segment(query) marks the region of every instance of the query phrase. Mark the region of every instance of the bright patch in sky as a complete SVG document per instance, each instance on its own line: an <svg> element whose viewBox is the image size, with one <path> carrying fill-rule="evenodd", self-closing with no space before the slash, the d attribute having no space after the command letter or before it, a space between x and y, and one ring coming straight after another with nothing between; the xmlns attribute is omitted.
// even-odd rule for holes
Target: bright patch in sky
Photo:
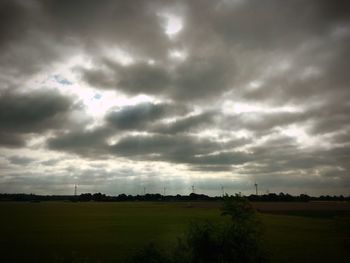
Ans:
<svg viewBox="0 0 350 263"><path fill-rule="evenodd" d="M169 53L169 57L173 59L182 61L186 60L187 56L186 52L185 51L177 50L171 50Z"/></svg>
<svg viewBox="0 0 350 263"><path fill-rule="evenodd" d="M134 63L134 59L133 58L129 53L122 49L118 47L112 47L114 48L106 47L105 47L103 52L106 58L113 61L117 62L124 66L130 65L130 64Z"/></svg>
<svg viewBox="0 0 350 263"><path fill-rule="evenodd" d="M280 129L281 133L281 134L289 136L295 138L298 143L299 143L301 147L310 147L316 145L320 143L318 139L316 137L312 137L308 135L302 127L298 127L295 125L290 125L289 127L283 128Z"/></svg>
<svg viewBox="0 0 350 263"><path fill-rule="evenodd" d="M169 37L172 37L179 33L182 29L183 27L183 23L182 18L173 14L167 13L161 13L159 16L163 19L165 20L163 25L165 32Z"/></svg>
<svg viewBox="0 0 350 263"><path fill-rule="evenodd" d="M294 106L273 107L268 105L264 105L253 103L234 102L230 101L225 101L222 106L222 112L226 114L231 114L250 113L254 113L252 112L261 113L265 113L284 112L301 112L301 109Z"/></svg>

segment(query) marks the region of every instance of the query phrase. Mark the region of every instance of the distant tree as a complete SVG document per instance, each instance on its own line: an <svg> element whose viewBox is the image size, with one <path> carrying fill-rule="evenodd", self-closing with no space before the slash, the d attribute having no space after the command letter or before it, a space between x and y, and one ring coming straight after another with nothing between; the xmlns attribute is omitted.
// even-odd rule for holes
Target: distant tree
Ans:
<svg viewBox="0 0 350 263"><path fill-rule="evenodd" d="M226 216L224 215L230 216L233 224L245 224L252 221L252 220L256 218L255 215L255 210L249 201L244 197L238 195L234 196L230 196L226 195L225 197L224 195L224 200L222 210L222 215Z"/></svg>

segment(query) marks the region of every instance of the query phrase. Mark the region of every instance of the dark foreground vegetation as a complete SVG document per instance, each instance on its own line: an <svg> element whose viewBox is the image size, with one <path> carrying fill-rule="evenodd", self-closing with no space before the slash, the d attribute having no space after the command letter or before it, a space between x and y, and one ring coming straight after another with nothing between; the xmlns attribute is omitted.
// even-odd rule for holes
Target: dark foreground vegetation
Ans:
<svg viewBox="0 0 350 263"><path fill-rule="evenodd" d="M68 202L55 201L47 202L0 202L0 262L78 262L106 262L110 263L139 262L189 262L229 262L234 259L238 262L257 262L267 260L273 263L294 262L347 262L350 257L350 210L348 202L253 202L254 207L259 207L259 211L255 212L243 201L234 206L226 205L222 208L223 202L201 201L165 202Z"/></svg>
<svg viewBox="0 0 350 263"><path fill-rule="evenodd" d="M222 209L222 215L231 219L223 223L203 222L192 222L183 238L178 240L178 244L170 253L163 252L152 244L144 248L131 258L130 263L224 263L237 262L244 263L267 262L267 255L263 247L261 224L256 214L254 209L248 200L243 197L237 196L225 196Z"/></svg>
<svg viewBox="0 0 350 263"><path fill-rule="evenodd" d="M172 201L176 202L181 201L222 201L224 197L220 196L212 197L202 194L191 193L190 195L165 195L158 194L132 195L120 194L117 196L110 196L100 193L84 193L76 196L72 195L46 195L24 194L20 193L16 194L8 194L4 193L0 195L0 201L29 201L33 202L42 201L77 201L81 202L92 201L113 202L128 201ZM253 195L245 196L246 199L253 202L297 202L320 201L350 201L350 196L345 197L342 195L336 196L322 195L318 197L314 197L304 194L294 196L287 193L281 193L278 194L274 193L259 195Z"/></svg>

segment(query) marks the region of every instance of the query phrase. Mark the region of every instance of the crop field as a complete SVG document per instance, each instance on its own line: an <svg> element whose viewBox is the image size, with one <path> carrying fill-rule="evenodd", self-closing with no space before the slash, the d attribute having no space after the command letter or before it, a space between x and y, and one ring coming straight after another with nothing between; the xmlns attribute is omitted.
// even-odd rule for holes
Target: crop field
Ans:
<svg viewBox="0 0 350 263"><path fill-rule="evenodd" d="M214 202L153 203L149 202L131 202L109 203L89 202L85 203L55 202L30 203L26 202L1 202L0 207L0 262L124 262L127 257L148 243L155 243L165 250L175 245L178 237L182 236L190 221L197 220L206 220L218 222L226 219L220 215L220 203ZM269 253L271 262L347 262L350 258L350 242L349 238L350 224L350 208L349 203L325 203L301 203L295 204L281 203L255 204L264 227L264 243Z"/></svg>

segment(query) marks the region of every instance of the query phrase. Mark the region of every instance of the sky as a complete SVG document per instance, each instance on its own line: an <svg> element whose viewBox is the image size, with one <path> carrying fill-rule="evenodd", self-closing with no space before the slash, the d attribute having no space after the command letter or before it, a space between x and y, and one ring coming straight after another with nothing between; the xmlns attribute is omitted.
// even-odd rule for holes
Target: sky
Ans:
<svg viewBox="0 0 350 263"><path fill-rule="evenodd" d="M195 0L191 1L137 0L130 1L116 0L0 0L0 193L73 194L75 184L79 193L102 192L108 195L152 193L181 194L190 194L194 184L195 192L214 196L222 194L222 186L229 195L239 192L250 194L255 192L254 183L258 183L259 193L324 194L350 195L350 2L345 0L334 1L328 0Z"/></svg>

